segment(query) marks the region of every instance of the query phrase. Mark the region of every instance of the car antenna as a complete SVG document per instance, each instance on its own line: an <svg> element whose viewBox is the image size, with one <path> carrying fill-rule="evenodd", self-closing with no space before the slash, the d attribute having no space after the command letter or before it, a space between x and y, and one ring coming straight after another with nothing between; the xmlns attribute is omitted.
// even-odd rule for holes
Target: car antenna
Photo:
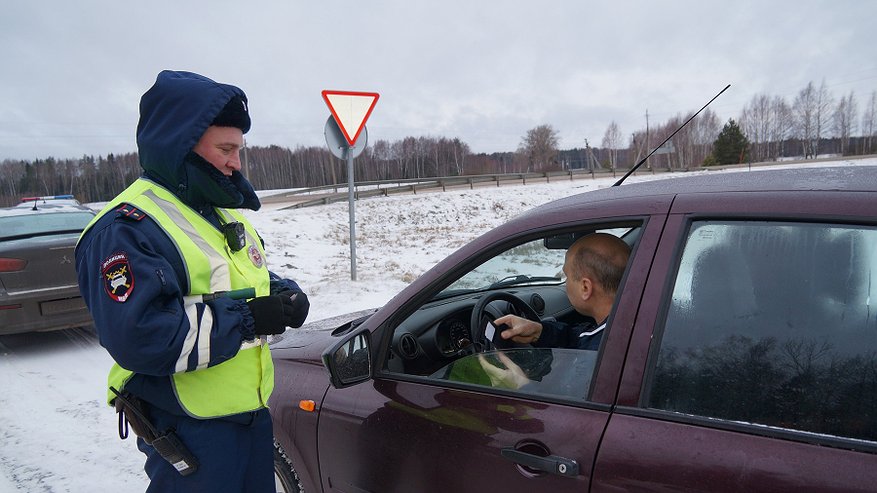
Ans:
<svg viewBox="0 0 877 493"><path fill-rule="evenodd" d="M687 125L687 124L731 86L729 83L728 85L717 94L699 110L687 120L668 137L656 147L646 156L634 166L623 176L615 183L611 186L620 186L624 180L634 172L653 154L674 136L679 131Z"/></svg>

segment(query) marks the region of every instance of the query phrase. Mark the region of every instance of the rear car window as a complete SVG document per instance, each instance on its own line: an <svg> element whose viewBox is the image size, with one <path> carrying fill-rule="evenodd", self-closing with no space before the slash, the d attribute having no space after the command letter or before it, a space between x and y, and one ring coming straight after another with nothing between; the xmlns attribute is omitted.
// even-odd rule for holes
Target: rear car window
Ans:
<svg viewBox="0 0 877 493"><path fill-rule="evenodd" d="M868 226L756 221L724 222L694 221L682 255L655 361L655 369L643 399L648 407L667 411L855 439L877 441L877 305L877 229Z"/></svg>
<svg viewBox="0 0 877 493"><path fill-rule="evenodd" d="M74 233L83 230L88 223L93 219L94 215L86 211L81 212L47 213L4 216L0 218L0 240L4 240L34 236L67 233Z"/></svg>

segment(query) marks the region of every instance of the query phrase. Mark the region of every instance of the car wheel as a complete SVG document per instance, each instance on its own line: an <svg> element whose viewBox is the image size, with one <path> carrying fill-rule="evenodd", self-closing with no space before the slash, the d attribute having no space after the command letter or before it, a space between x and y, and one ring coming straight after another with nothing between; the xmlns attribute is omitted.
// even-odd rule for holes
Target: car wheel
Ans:
<svg viewBox="0 0 877 493"><path fill-rule="evenodd" d="M296 472L289 458L283 450L279 443L275 439L274 444L274 467L276 491L279 493L302 493L304 490Z"/></svg>

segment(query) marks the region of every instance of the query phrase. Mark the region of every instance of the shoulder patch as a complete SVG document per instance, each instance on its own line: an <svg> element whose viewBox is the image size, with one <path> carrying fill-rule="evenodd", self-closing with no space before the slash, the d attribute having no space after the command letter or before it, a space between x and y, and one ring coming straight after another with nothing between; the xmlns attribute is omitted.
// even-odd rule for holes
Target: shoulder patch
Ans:
<svg viewBox="0 0 877 493"><path fill-rule="evenodd" d="M135 221L139 221L146 217L146 214L142 211L130 204L124 202L120 207L116 209L117 214L122 217Z"/></svg>
<svg viewBox="0 0 877 493"><path fill-rule="evenodd" d="M134 282L133 274L127 254L123 252L119 252L111 255L101 262L101 274L107 295L115 301L122 303L126 301L133 292Z"/></svg>
<svg viewBox="0 0 877 493"><path fill-rule="evenodd" d="M256 246L251 244L248 250L248 256L251 261L255 267L260 268L264 265L264 260L261 254Z"/></svg>

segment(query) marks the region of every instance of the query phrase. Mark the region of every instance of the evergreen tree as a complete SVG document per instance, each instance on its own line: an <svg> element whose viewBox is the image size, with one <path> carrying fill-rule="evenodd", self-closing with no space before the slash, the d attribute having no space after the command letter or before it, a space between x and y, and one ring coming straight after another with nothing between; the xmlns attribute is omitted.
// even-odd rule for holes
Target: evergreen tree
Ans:
<svg viewBox="0 0 877 493"><path fill-rule="evenodd" d="M713 145L713 155L717 164L736 164L746 162L749 144L748 140L738 125L733 119L729 119L722 129Z"/></svg>

